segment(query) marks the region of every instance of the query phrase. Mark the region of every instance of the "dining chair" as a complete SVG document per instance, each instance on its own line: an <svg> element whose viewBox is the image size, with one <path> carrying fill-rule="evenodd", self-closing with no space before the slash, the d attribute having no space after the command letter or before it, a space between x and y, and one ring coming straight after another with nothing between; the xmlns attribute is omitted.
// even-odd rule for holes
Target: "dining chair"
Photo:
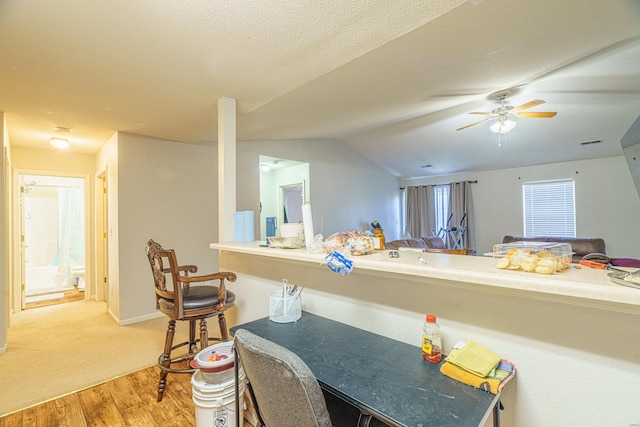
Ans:
<svg viewBox="0 0 640 427"><path fill-rule="evenodd" d="M238 373L241 365L244 371L248 391L258 419L258 427L286 426L325 427L369 426L371 415L361 413L357 408L321 389L317 379L305 362L288 349L243 329L237 329L234 338L234 348L236 376L236 384L238 384ZM236 387L236 416L239 418L239 387ZM373 427L382 425L374 420ZM242 425L239 419L236 425Z"/></svg>
<svg viewBox="0 0 640 427"><path fill-rule="evenodd" d="M229 341L229 336L224 312L235 305L235 295L226 289L225 281L234 282L237 274L230 272L223 272L194 276L198 269L196 265L179 265L174 249L166 249L150 238L145 247L152 272L155 289L156 308L169 317L163 352L158 359L158 365L160 369L160 376L158 387L157 402L161 401L166 390L168 373L191 373L196 370L189 364L198 352L207 347L210 341ZM176 321L185 321L189 323L189 340L174 345ZM217 315L221 337L209 338L206 319ZM171 353L187 345L187 352L177 356ZM199 320L199 338L196 338L196 324ZM216 287L210 283L217 283Z"/></svg>
<svg viewBox="0 0 640 427"><path fill-rule="evenodd" d="M235 331L234 342L235 354L244 371L259 420L265 426L276 426L333 427L324 397L316 378L306 364L295 354L283 347L243 329Z"/></svg>

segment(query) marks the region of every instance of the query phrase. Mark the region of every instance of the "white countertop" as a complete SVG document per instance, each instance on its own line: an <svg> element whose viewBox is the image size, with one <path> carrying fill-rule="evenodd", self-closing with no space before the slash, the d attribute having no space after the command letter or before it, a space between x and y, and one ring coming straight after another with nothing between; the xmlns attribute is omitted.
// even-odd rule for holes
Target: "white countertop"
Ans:
<svg viewBox="0 0 640 427"><path fill-rule="evenodd" d="M395 276L401 275L406 279L436 283L451 286L461 286L485 291L560 302L629 313L640 314L640 289L614 284L607 275L608 271L573 265L570 269L550 275L496 269L493 258L487 257L401 251L399 258L389 258L388 251L379 251L374 254L350 257L355 262L353 272L368 274L374 273ZM303 249L285 249L261 247L258 242L222 242L211 244L209 248L224 251L280 259L286 262L311 263L323 268L321 264L326 255L322 253L310 253ZM418 260L418 255L424 259L425 265Z"/></svg>

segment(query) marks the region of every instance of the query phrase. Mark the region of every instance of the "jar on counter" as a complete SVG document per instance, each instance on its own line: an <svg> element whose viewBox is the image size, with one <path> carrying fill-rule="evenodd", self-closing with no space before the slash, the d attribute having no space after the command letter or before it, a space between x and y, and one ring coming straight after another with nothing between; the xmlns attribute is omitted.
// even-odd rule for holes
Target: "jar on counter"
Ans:
<svg viewBox="0 0 640 427"><path fill-rule="evenodd" d="M385 250L385 237L382 229L380 228L375 228L373 231L374 250Z"/></svg>

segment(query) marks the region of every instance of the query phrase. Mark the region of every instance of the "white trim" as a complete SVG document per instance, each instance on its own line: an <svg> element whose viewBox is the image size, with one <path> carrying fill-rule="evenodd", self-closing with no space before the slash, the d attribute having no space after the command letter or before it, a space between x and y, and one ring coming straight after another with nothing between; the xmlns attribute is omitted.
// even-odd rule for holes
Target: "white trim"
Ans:
<svg viewBox="0 0 640 427"><path fill-rule="evenodd" d="M109 309L108 313L111 318L120 326L125 326L145 321L154 319L165 316L164 314L158 311L153 313L123 320L118 320Z"/></svg>

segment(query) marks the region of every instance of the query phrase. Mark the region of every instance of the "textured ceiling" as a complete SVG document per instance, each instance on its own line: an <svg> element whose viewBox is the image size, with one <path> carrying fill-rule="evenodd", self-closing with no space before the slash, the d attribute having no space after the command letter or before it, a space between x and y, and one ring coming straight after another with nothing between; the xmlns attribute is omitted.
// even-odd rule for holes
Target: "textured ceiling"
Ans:
<svg viewBox="0 0 640 427"><path fill-rule="evenodd" d="M12 145L47 148L49 137L58 126L70 128L71 150L93 153L117 130L184 142L209 143L217 140L217 99L224 95L238 100L238 140L333 138L398 176L411 177L620 155L620 139L640 112L640 3L636 0L551 0L417 1L410 0L387 2L326 0L310 2L223 1L143 1L5 0L0 2L0 110L5 112ZM530 111L558 111L554 119L517 119L517 129L502 138L502 148L486 124L459 131L455 129L481 119L467 113L497 108L491 93L513 87L509 103L515 106L537 98L547 102ZM580 141L603 140L600 144L581 146Z"/></svg>

